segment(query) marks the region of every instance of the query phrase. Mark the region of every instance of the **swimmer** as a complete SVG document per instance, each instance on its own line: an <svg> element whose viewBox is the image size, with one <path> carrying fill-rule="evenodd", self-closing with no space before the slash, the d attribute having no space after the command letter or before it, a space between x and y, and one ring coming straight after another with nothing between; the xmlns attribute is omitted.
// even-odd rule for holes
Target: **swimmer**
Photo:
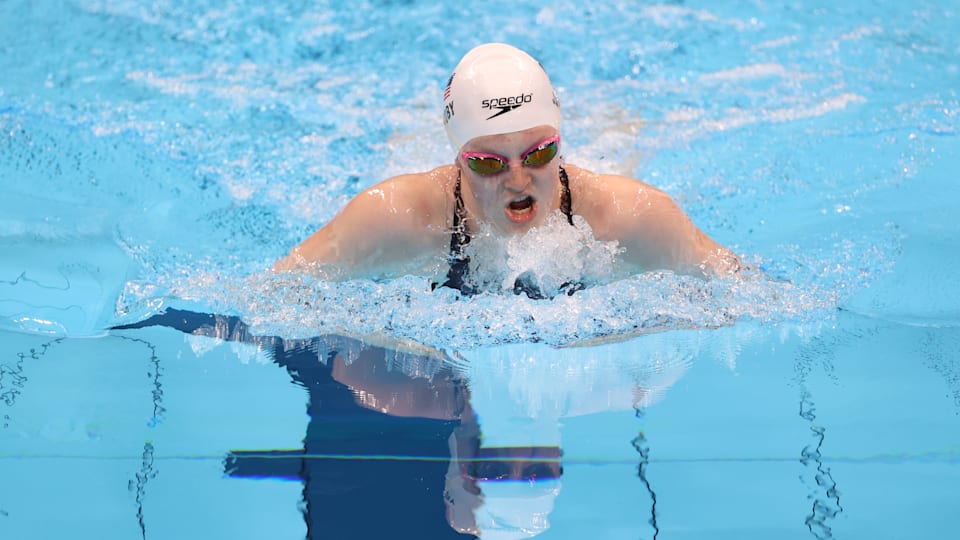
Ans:
<svg viewBox="0 0 960 540"><path fill-rule="evenodd" d="M543 225L551 214L559 213L572 227L576 216L587 222L597 240L619 242L618 270L631 274L662 269L706 278L738 272L740 264L736 255L703 233L666 193L639 180L623 176L597 173L563 162L560 102L545 69L527 53L506 44L488 43L470 50L454 69L443 96L442 119L448 138L457 151L454 162L426 172L401 175L381 182L355 197L327 224L274 264L275 273L310 272L328 279L376 278L421 275L439 267L437 261L445 261L440 271L435 270L437 284L470 293L477 292L469 285L470 257L463 250L481 229L502 240Z"/></svg>

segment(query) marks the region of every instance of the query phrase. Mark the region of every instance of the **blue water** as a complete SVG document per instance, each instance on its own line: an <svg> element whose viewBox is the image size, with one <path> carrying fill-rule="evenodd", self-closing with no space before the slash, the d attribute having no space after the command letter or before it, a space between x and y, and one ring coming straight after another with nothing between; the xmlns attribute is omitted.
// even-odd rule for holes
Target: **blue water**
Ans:
<svg viewBox="0 0 960 540"><path fill-rule="evenodd" d="M488 446L512 444L563 449L560 483L483 483L486 509L499 514L505 537L521 537L520 522L539 538L953 538L960 525L960 347L959 226L960 121L959 2L822 2L536 3L493 2L467 7L421 2L290 2L268 6L236 0L193 2L11 1L0 7L0 538L456 538L444 501L452 438L461 434L464 388ZM413 277L386 282L331 283L269 274L270 263L328 220L352 196L380 179L449 162L452 152L441 129L437 102L450 69L471 46L496 39L526 48L548 68L563 102L566 160L595 170L637 176L669 192L702 229L765 273L756 279L705 283L665 273L643 274L544 302L490 293L463 300Z"/></svg>

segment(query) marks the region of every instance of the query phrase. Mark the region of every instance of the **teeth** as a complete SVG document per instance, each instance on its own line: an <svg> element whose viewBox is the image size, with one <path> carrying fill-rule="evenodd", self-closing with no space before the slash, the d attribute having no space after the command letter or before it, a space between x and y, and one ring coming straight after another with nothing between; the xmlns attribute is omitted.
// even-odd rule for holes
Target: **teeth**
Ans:
<svg viewBox="0 0 960 540"><path fill-rule="evenodd" d="M532 206L532 197L528 196L525 196L520 198L512 200L508 205L511 210L516 211L522 211L529 210Z"/></svg>

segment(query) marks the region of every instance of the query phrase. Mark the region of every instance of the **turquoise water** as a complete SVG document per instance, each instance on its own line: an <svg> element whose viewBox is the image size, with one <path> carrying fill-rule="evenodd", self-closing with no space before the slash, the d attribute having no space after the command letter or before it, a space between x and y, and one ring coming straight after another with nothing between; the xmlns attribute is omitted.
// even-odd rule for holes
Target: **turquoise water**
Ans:
<svg viewBox="0 0 960 540"><path fill-rule="evenodd" d="M464 382L487 443L563 448L560 491L504 495L486 483L488 508L506 502L514 538L524 517L546 515L533 530L543 538L951 538L960 525L953 509L960 503L960 287L956 287L960 157L960 41L955 32L960 4L730 2L539 4L493 2L468 9L425 2L364 2L348 8L331 2L78 2L0 2L0 401L0 535L4 538L361 538L458 536L445 511L446 436L458 421L428 396L449 396L449 380ZM270 275L268 265L332 216L350 197L382 178L450 161L436 106L449 70L469 47L494 39L529 49L549 70L563 102L566 160L592 169L640 177L670 193L701 228L765 272L764 278L706 283L662 273L643 274L545 302L490 293L463 300L413 277L387 282L328 283ZM169 309L224 316L184 315L191 324L161 318ZM378 377L355 380L348 366L366 367ZM400 413L394 393L419 412ZM387 350L376 348L386 338L403 340ZM431 434L408 443L403 432Z"/></svg>

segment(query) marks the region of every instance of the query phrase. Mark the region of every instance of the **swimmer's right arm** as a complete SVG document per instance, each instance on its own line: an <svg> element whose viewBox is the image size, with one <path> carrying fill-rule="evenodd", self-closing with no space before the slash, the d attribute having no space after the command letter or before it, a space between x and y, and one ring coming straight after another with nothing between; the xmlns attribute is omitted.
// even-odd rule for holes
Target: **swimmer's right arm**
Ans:
<svg viewBox="0 0 960 540"><path fill-rule="evenodd" d="M329 240L330 232L328 224L299 245L293 248L286 257L282 257L273 264L272 271L276 273L292 273L305 271L314 266L334 263L336 259L333 248L334 243Z"/></svg>
<svg viewBox="0 0 960 540"><path fill-rule="evenodd" d="M421 175L408 175L390 179L368 189L353 199L328 223L292 250L289 255L278 260L273 266L273 271L279 273L305 272L319 274L328 279L348 279L356 277L370 277L403 265L405 261L417 254L433 248L437 244L430 233L432 216L430 205L421 195Z"/></svg>

